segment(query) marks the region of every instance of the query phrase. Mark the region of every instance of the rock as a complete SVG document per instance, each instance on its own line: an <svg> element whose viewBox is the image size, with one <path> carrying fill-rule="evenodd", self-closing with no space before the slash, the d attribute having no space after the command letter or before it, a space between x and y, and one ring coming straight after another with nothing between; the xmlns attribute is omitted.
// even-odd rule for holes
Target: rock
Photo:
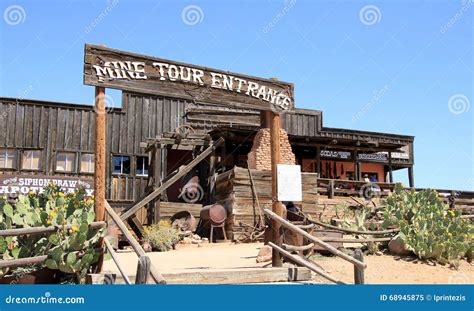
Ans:
<svg viewBox="0 0 474 311"><path fill-rule="evenodd" d="M192 240L192 244L200 244L201 242L201 240L193 239Z"/></svg>
<svg viewBox="0 0 474 311"><path fill-rule="evenodd" d="M142 247L145 252L150 252L152 251L152 247L150 243L148 241L144 241L143 243L142 241Z"/></svg>
<svg viewBox="0 0 474 311"><path fill-rule="evenodd" d="M201 240L201 237L199 235L195 234L191 237L196 240Z"/></svg>
<svg viewBox="0 0 474 311"><path fill-rule="evenodd" d="M184 244L192 244L192 239L188 237L184 237L182 241L180 241Z"/></svg>
<svg viewBox="0 0 474 311"><path fill-rule="evenodd" d="M389 241L388 246L389 251L393 254L401 256L406 256L410 254L410 251L408 250L403 246L400 238L399 235L397 235Z"/></svg>
<svg viewBox="0 0 474 311"><path fill-rule="evenodd" d="M208 242L209 240L209 239L205 237L203 238L202 239L203 242Z"/></svg>
<svg viewBox="0 0 474 311"><path fill-rule="evenodd" d="M380 256L384 255L383 254L381 251L377 251L376 250L375 255Z"/></svg>
<svg viewBox="0 0 474 311"><path fill-rule="evenodd" d="M272 259L272 249L270 246L266 245L259 250L256 261L257 263L271 261Z"/></svg>

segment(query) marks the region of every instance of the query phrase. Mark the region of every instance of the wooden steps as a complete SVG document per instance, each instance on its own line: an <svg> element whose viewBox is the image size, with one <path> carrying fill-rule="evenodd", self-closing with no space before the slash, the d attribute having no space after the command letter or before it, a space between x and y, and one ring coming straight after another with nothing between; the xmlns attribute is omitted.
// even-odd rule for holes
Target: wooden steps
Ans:
<svg viewBox="0 0 474 311"><path fill-rule="evenodd" d="M244 268L222 269L201 269L177 270L173 272L161 273L168 284L250 284L255 283L296 282L305 282L311 280L311 272L309 269L300 267L287 267L277 268L270 267L266 268ZM116 278L116 284L126 284L120 274ZM135 275L128 276L133 284L135 281Z"/></svg>

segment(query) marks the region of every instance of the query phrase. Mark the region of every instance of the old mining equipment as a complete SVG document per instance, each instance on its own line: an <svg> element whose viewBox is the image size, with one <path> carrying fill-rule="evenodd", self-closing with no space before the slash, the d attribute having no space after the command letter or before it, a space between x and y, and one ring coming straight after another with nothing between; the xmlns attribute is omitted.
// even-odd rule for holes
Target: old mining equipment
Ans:
<svg viewBox="0 0 474 311"><path fill-rule="evenodd" d="M221 228L224 240L227 240L225 229L225 223L227 216L227 211L222 205L218 204L214 204L203 207L200 213L200 220L196 232L200 235L205 235L209 234L209 239L211 243L214 241L214 232L215 228Z"/></svg>

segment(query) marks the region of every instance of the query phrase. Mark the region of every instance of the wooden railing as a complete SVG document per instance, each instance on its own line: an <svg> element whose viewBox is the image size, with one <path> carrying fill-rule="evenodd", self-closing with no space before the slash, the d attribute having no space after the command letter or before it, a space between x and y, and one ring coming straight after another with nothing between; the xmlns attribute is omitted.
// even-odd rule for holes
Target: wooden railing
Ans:
<svg viewBox="0 0 474 311"><path fill-rule="evenodd" d="M364 284L364 270L367 266L363 261L362 252L356 252L354 257L340 251L328 243L319 238L312 235L296 225L285 219L268 209L264 209L264 213L282 226L296 233L301 235L306 239L322 247L333 254L349 262L354 265L354 280L356 284ZM335 283L344 284L344 282L337 280L326 273L310 260L309 259L292 254L287 250L282 247L271 242L267 243L276 251L298 264L306 267L325 278Z"/></svg>
<svg viewBox="0 0 474 311"><path fill-rule="evenodd" d="M63 227L52 226L47 227L39 227L21 228L0 230L0 237L16 236L29 235L46 234L50 234L57 231ZM17 259L0 260L0 268L12 268L24 266L44 263L48 259L48 255L37 256ZM97 229L102 228L106 226L105 222L98 221L90 224L89 227L93 229ZM65 229L69 229L74 225L72 224L65 226ZM96 251L101 251L101 248Z"/></svg>
<svg viewBox="0 0 474 311"><path fill-rule="evenodd" d="M382 197L387 196L394 191L395 183L372 182L334 179L318 178L317 183L318 193L327 195L330 198L337 196L353 196L360 197L364 196L364 190L369 189L373 190L375 196ZM432 189L437 191L442 199L452 204L459 204L474 205L474 191L470 191L449 189ZM416 191L422 191L427 189L425 188L404 188L408 190L412 189Z"/></svg>
<svg viewBox="0 0 474 311"><path fill-rule="evenodd" d="M167 284L164 278L154 266L146 255L144 250L128 229L125 223L121 219L119 215L112 209L106 200L105 209L106 207L106 212L110 215L111 219L117 226L121 231L124 237L135 252L138 257L138 263L137 272L136 283L146 283L148 274L150 274L152 278L156 284ZM111 247L110 243L106 243L107 248L110 253L112 258L123 278L126 283L129 284L131 283L123 268L122 264L119 261L114 249Z"/></svg>

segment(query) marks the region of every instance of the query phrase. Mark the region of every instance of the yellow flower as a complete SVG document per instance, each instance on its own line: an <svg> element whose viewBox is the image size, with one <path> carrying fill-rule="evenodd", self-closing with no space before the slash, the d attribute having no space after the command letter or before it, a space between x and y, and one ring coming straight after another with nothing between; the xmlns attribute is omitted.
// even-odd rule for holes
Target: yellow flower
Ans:
<svg viewBox="0 0 474 311"><path fill-rule="evenodd" d="M47 224L50 225L51 225L52 221L51 220L47 220Z"/></svg>
<svg viewBox="0 0 474 311"><path fill-rule="evenodd" d="M424 233L425 236L428 236L429 234L428 230L427 232L426 230Z"/></svg>
<svg viewBox="0 0 474 311"><path fill-rule="evenodd" d="M60 197L64 197L64 193L62 192L58 192L58 196Z"/></svg>
<svg viewBox="0 0 474 311"><path fill-rule="evenodd" d="M73 225L69 230L69 233L77 232L78 230L78 226L77 225Z"/></svg>
<svg viewBox="0 0 474 311"><path fill-rule="evenodd" d="M55 217L57 213L55 211L51 211L49 214L50 218L51 218Z"/></svg>

